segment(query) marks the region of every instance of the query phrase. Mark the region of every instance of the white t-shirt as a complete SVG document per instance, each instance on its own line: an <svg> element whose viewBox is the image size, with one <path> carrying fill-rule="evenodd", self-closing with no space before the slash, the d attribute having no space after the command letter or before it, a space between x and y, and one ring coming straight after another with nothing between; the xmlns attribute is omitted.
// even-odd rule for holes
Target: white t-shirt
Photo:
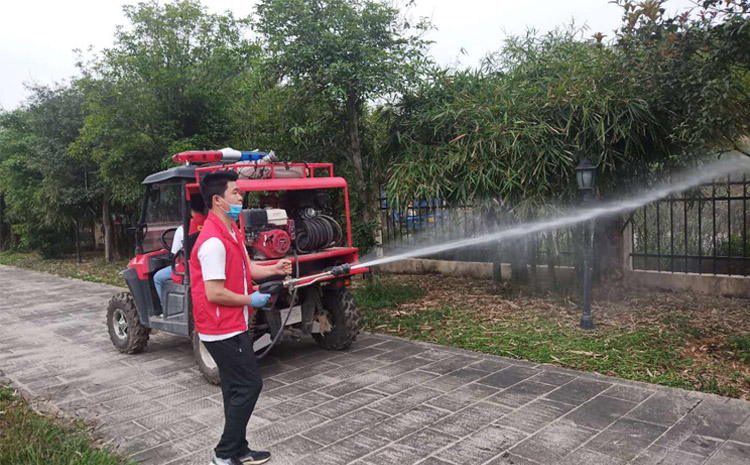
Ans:
<svg viewBox="0 0 750 465"><path fill-rule="evenodd" d="M183 226L179 226L175 231L171 248L171 252L174 256L181 250L183 246L184 236L184 230Z"/></svg>
<svg viewBox="0 0 750 465"><path fill-rule="evenodd" d="M198 249L197 254L200 264L204 281L215 280L226 280L225 270L226 266L226 250L222 242L219 238L213 237L206 240ZM238 331L226 334L214 335L206 335L198 333L201 341L208 342L218 341L228 339L246 331L246 329L243 331ZM245 262L243 259L243 271L244 293L248 296L247 275L247 271L245 268ZM247 326L249 319L249 314L248 307L244 305L244 317ZM234 231L230 230L232 237L237 241Z"/></svg>

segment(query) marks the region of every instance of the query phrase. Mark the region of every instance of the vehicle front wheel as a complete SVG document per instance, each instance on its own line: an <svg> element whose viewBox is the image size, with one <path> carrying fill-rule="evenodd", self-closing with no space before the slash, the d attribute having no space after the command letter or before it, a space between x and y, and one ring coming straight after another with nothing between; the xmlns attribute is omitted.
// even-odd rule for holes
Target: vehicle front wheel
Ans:
<svg viewBox="0 0 750 465"><path fill-rule="evenodd" d="M322 333L313 333L314 338L320 347L331 350L343 350L350 347L359 332L360 312L353 295L348 289L324 289L322 302L325 316L331 326L326 328L321 327Z"/></svg>
<svg viewBox="0 0 750 465"><path fill-rule="evenodd" d="M127 292L123 292L112 297L108 305L107 318L108 333L113 344L120 352L124 353L133 354L141 352L145 349L150 335L150 329L142 325L140 322L137 310L134 300L131 294Z"/></svg>

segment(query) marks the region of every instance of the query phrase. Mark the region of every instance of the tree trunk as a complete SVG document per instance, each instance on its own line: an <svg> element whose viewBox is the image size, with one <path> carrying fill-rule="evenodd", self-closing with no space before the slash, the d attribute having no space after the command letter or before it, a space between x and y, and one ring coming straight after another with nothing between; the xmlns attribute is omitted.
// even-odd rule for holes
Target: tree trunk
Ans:
<svg viewBox="0 0 750 465"><path fill-rule="evenodd" d="M553 289L557 289L557 284L556 267L558 263L558 249L556 239L556 233L551 231L546 233L547 237L547 244L548 266L548 274L551 285Z"/></svg>
<svg viewBox="0 0 750 465"><path fill-rule="evenodd" d="M350 144L350 157L354 171L356 187L355 185L355 192L357 193L360 219L365 223L369 222L371 217L370 206L368 200L367 180L365 174L361 152L361 143L359 125L359 119L361 115L361 104L356 94L350 93L347 99L346 109L347 115L347 122Z"/></svg>
<svg viewBox="0 0 750 465"><path fill-rule="evenodd" d="M80 233L79 228L80 230L79 222L76 220L74 224L75 230L75 237L77 257L77 263L80 264L82 263L82 257L81 242Z"/></svg>
<svg viewBox="0 0 750 465"><path fill-rule="evenodd" d="M105 260L110 262L115 260L115 254L113 232L110 211L110 193L109 188L105 188L102 199L102 222L104 230L104 238Z"/></svg>
<svg viewBox="0 0 750 465"><path fill-rule="evenodd" d="M620 215L612 215L598 218L595 226L594 243L593 248L595 257L593 271L593 280L598 283L619 284L623 281L622 260L624 242L623 231L625 223L625 219Z"/></svg>

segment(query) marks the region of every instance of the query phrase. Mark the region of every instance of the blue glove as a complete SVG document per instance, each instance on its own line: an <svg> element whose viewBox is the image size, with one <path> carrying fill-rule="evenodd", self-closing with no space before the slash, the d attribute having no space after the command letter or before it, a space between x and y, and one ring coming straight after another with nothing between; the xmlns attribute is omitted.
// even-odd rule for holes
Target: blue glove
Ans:
<svg viewBox="0 0 750 465"><path fill-rule="evenodd" d="M251 296L251 306L258 308L262 307L267 304L271 297L271 294L262 293L256 290Z"/></svg>

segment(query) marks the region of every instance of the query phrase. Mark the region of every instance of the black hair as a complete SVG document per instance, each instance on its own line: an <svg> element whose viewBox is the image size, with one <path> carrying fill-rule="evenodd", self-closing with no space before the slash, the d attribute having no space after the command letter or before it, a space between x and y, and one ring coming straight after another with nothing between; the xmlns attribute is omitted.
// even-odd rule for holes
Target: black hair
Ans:
<svg viewBox="0 0 750 465"><path fill-rule="evenodd" d="M191 194L189 199L190 209L204 214L206 213L206 209L204 200L201 193L195 193Z"/></svg>
<svg viewBox="0 0 750 465"><path fill-rule="evenodd" d="M230 170L220 170L206 175L201 181L200 190L206 205L209 209L213 207L212 203L212 199L214 195L224 196L229 182L236 182L238 178L238 174L234 171Z"/></svg>

